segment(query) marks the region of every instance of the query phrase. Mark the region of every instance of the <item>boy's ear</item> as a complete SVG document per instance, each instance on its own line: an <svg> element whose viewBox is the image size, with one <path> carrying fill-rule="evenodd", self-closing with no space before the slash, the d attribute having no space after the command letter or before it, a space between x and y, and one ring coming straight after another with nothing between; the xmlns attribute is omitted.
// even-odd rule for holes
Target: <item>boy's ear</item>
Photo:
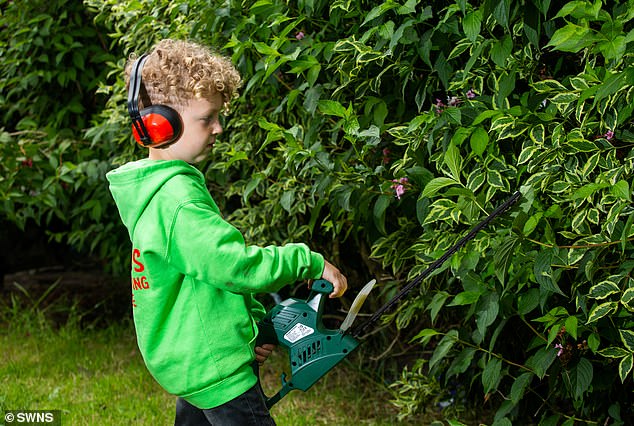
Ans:
<svg viewBox="0 0 634 426"><path fill-rule="evenodd" d="M166 105L152 105L139 111L139 97L144 88L142 80L142 68L148 56L143 54L135 62L132 67L128 92L128 111L132 121L132 130L134 138L141 146L154 148L161 147L165 147L178 140L182 133L183 127L181 118L177 111Z"/></svg>

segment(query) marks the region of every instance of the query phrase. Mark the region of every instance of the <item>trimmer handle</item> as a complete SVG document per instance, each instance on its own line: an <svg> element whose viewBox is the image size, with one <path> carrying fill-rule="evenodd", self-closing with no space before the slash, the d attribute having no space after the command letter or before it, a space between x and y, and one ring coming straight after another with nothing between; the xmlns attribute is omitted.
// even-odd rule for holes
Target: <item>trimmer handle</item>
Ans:
<svg viewBox="0 0 634 426"><path fill-rule="evenodd" d="M311 291L317 292L320 293L329 294L333 292L334 291L334 287L332 283L324 279L318 279L313 282L311 286Z"/></svg>

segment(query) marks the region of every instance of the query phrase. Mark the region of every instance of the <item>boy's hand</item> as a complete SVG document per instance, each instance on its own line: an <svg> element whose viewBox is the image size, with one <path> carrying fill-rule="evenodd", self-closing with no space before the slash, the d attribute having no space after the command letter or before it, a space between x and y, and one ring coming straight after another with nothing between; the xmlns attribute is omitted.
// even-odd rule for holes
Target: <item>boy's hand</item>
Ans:
<svg viewBox="0 0 634 426"><path fill-rule="evenodd" d="M334 288L332 293L328 296L331 298L341 297L347 289L347 279L337 268L327 261L325 261L325 265L324 270L322 274L322 278L332 283Z"/></svg>
<svg viewBox="0 0 634 426"><path fill-rule="evenodd" d="M261 365L262 365L271 354L274 349L275 349L276 345L267 343L266 343L261 346L256 346L255 348L256 360L260 366Z"/></svg>

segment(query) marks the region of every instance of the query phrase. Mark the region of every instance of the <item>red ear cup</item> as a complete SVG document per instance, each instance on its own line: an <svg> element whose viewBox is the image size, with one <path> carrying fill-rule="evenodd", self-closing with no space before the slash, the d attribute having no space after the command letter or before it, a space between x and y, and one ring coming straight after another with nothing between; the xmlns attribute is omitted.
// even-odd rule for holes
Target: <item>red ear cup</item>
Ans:
<svg viewBox="0 0 634 426"><path fill-rule="evenodd" d="M183 126L180 116L177 111L165 105L154 105L140 111L141 120L146 129L150 139L149 143L143 141L137 130L136 126L132 126L133 135L138 144L145 147L151 147L155 148L164 145L171 144L180 138Z"/></svg>

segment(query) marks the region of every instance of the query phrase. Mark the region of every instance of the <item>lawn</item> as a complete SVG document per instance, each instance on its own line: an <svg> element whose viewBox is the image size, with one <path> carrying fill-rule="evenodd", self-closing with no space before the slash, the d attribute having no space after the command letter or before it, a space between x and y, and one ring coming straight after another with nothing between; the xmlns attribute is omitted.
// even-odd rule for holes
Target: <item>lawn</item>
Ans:
<svg viewBox="0 0 634 426"><path fill-rule="evenodd" d="M37 409L61 410L62 425L173 425L174 398L159 387L146 370L136 345L133 328L129 320L118 320L105 325L80 324L80 315L71 313L63 325L53 325L39 309L27 309L6 301L0 308L0 347L3 353L0 359L0 410ZM344 363L338 366L306 393L296 391L289 394L271 410L278 425L392 425L396 423L397 409L390 403L391 393L350 365ZM261 375L266 394L273 394L280 384L280 374L286 367L286 354L281 350L276 352L262 368ZM419 417L403 424L430 424L434 420L428 417Z"/></svg>

